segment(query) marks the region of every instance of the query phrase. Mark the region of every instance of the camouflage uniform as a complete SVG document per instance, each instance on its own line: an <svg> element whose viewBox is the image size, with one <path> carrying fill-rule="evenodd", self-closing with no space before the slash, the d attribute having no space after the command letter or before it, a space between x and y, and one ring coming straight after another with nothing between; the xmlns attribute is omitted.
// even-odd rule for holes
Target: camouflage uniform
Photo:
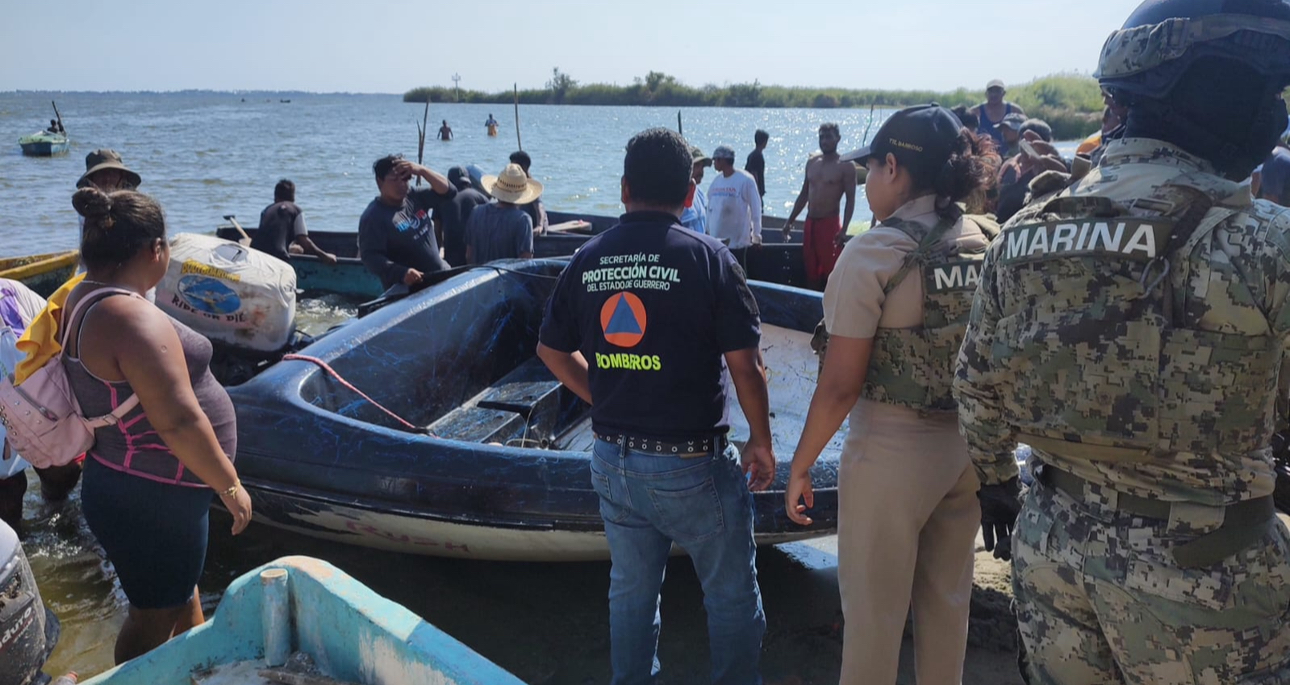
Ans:
<svg viewBox="0 0 1290 685"><path fill-rule="evenodd" d="M1250 199L1248 188L1224 180L1205 162L1161 140L1128 138L1110 143L1101 166L1071 188L1037 200L1010 221L987 254L955 380L961 426L982 484L999 484L1018 475L1011 449L1018 440L1031 444L1047 475L1026 499L1013 537L1014 583L1020 628L1031 657L1034 683L1290 683L1290 535L1277 519L1258 520L1275 481L1269 450L1277 376L1290 329L1290 210ZM1172 230L1199 198L1213 204L1195 230L1170 244ZM1237 510L1260 513L1239 526Z"/></svg>

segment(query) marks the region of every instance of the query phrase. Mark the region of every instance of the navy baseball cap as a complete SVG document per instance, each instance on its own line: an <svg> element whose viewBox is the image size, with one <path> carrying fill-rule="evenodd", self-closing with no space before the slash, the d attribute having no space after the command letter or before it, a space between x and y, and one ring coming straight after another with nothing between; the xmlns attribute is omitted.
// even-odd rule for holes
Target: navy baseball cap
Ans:
<svg viewBox="0 0 1290 685"><path fill-rule="evenodd" d="M870 157L877 156L884 158L889 153L895 156L902 164L919 167L942 164L956 148L963 127L960 120L949 110L934 103L904 109L892 114L882 125L869 145L841 156L841 160L865 165Z"/></svg>

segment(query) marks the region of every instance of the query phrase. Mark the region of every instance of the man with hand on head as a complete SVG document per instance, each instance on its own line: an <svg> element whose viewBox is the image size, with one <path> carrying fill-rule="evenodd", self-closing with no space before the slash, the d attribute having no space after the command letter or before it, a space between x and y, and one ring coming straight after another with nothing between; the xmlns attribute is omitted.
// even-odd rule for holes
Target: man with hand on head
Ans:
<svg viewBox="0 0 1290 685"><path fill-rule="evenodd" d="M375 161L373 168L380 195L370 202L360 218L358 239L360 256L367 269L381 279L383 287L387 289L399 283L410 286L420 283L425 275L450 268L441 256L434 232L430 211L451 200L457 192L445 177L421 165L404 160L401 156L390 155ZM414 175L428 182L429 189L409 189L409 181Z"/></svg>

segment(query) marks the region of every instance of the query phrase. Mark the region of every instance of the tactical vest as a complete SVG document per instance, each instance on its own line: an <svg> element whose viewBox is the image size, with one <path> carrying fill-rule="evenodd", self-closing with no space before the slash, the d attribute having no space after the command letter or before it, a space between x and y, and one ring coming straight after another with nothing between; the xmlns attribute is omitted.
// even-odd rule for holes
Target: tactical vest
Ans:
<svg viewBox="0 0 1290 685"><path fill-rule="evenodd" d="M964 337L974 295L980 276L984 253L960 254L957 244L941 240L958 221L943 219L931 228L898 219L886 219L881 225L899 230L917 242L917 247L906 255L901 266L884 287L884 295L890 294L911 272L923 278L923 320L920 327L905 329L879 328L874 336L873 347L862 392L863 398L924 411L954 411L958 408L951 391L957 355ZM982 232L991 237L988 225L982 225ZM973 218L975 223L982 224L985 219Z"/></svg>
<svg viewBox="0 0 1290 685"><path fill-rule="evenodd" d="M1240 210L1214 206L1213 177L1183 175L1127 206L1096 196L1041 198L1018 214L996 241L996 288L1006 292L1011 305L996 325L991 352L999 368L1013 379L1001 399L1005 421L1015 427L1018 440L1048 452L1091 461L1143 461L1177 453L1250 453L1269 444L1281 347L1240 272L1224 260L1212 260L1205 272L1195 274L1189 256L1218 226ZM1200 330L1205 290L1230 293L1251 321L1262 321L1262 335ZM1175 289L1171 276L1180 268L1188 286Z"/></svg>

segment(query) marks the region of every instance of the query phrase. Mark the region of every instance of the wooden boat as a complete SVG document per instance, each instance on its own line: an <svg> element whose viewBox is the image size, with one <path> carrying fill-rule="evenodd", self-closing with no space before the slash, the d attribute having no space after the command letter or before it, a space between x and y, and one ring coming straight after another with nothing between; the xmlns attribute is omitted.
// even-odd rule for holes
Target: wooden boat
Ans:
<svg viewBox="0 0 1290 685"><path fill-rule="evenodd" d="M34 255L22 257L0 258L0 278L20 281L42 296L46 298L75 273L79 260L79 250Z"/></svg>
<svg viewBox="0 0 1290 685"><path fill-rule="evenodd" d="M229 586L211 620L173 638L156 649L87 680L81 685L245 685L280 682L379 685L411 683L456 683L462 685L522 685L522 681L396 603L382 597L328 563L311 557L285 557L240 576ZM317 672L310 674L295 666L303 661L313 664ZM292 655L290 664L283 665L292 650L308 659Z"/></svg>
<svg viewBox="0 0 1290 685"><path fill-rule="evenodd" d="M19 142L23 154L29 156L50 156L67 153L69 149L69 138L64 134L58 134L47 131L42 131L20 138Z"/></svg>
<svg viewBox="0 0 1290 685"><path fill-rule="evenodd" d="M763 217L765 243L759 248L748 251L744 269L750 279L800 287L806 287L805 270L801 252L802 232L797 228L785 242L781 232L786 219L774 217ZM618 223L618 217L547 210L549 224L556 225L577 222L580 227L568 230L553 231L534 237L534 258L569 257L590 238L611 228ZM345 260L358 258L357 233L350 231L318 231L310 229L310 238L321 248ZM307 278L326 279L331 272L316 257L305 255L292 255L292 262L297 268L298 279L303 282ZM218 237L236 241L242 234L230 224L217 226ZM254 237L259 228L244 228L247 235ZM379 281L372 276L374 287L379 288Z"/></svg>
<svg viewBox="0 0 1290 685"><path fill-rule="evenodd" d="M237 410L240 476L255 500L257 521L324 539L410 553L483 559L546 561L603 559L609 556L596 496L588 476L591 436L589 408L556 380L535 356L538 326L563 260L512 260L462 272L330 333L300 352L326 362L337 374L416 428L410 430L366 401L314 363L298 360L279 362L230 392ZM787 519L782 501L791 455L803 425L818 366L808 340L822 313L820 293L753 281L763 323L763 352L769 372L775 448L781 460L771 489L755 495L757 542L776 543L834 533L837 521L837 468L842 438L836 437L815 467L815 526L803 529ZM731 398L731 440L740 445L747 437L746 421Z"/></svg>

